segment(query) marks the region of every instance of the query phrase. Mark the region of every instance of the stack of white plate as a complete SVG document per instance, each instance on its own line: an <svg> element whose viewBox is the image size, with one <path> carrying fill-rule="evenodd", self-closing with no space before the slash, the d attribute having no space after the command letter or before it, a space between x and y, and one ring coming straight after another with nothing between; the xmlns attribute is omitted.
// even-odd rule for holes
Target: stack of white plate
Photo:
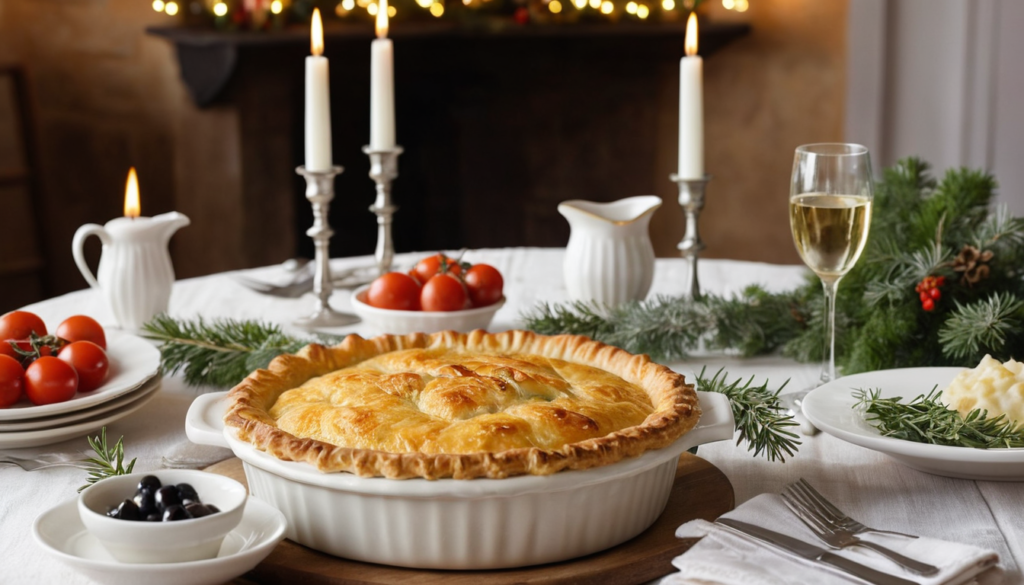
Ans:
<svg viewBox="0 0 1024 585"><path fill-rule="evenodd" d="M110 363L109 377L103 386L90 392L79 392L70 400L59 403L36 406L24 399L9 408L0 409L0 449L31 447L54 443L91 433L138 410L154 397L161 384L159 351L146 340L130 334L107 330L107 353Z"/></svg>

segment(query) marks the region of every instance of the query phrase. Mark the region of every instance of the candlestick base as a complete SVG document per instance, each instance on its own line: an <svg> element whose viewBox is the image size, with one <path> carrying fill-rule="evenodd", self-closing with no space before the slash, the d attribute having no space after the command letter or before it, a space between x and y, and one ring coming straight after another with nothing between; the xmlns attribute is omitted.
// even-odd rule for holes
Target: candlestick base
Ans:
<svg viewBox="0 0 1024 585"><path fill-rule="evenodd" d="M297 319L292 323L296 327L307 331L323 328L338 327L358 323L361 319L354 315L335 311L330 306L329 299L333 290L329 261L329 242L333 233L328 220L329 205L334 197L334 177L343 172L343 167L335 166L325 171L311 171L300 165L295 171L307 181L306 198L313 204L314 224L306 233L314 240L315 250L314 267L315 267L313 292L317 300L315 311L309 317Z"/></svg>
<svg viewBox="0 0 1024 585"><path fill-rule="evenodd" d="M376 184L376 199L374 204L368 209L377 216L378 230L378 237L375 252L379 273L382 275L390 271L395 251L392 236L392 225L393 215L399 208L391 203L391 182L398 177L397 158L404 151L401 146L385 149L376 149L368 145L363 147L363 151L370 157L370 167L369 176Z"/></svg>
<svg viewBox="0 0 1024 585"><path fill-rule="evenodd" d="M699 254L707 246L701 241L698 229L699 216L704 204L705 189L712 177L708 174L699 179L684 179L675 174L670 174L670 180L678 184L679 190L679 203L683 210L686 218L686 231L683 239L677 246L681 253L682 257L688 261L690 280L687 293L693 300L701 297L697 268Z"/></svg>

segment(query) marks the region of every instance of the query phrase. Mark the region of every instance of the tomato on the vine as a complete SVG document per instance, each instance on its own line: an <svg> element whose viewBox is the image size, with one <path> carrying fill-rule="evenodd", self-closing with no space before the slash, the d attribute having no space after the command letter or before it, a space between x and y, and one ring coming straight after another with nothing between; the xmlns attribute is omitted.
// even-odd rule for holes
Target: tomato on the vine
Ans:
<svg viewBox="0 0 1024 585"><path fill-rule="evenodd" d="M491 305L500 301L502 297L503 279L499 271L492 266L485 264L475 264L465 272L464 279L473 307L479 307Z"/></svg>
<svg viewBox="0 0 1024 585"><path fill-rule="evenodd" d="M453 311L465 309L467 300L467 294L463 283L457 278L449 274L435 274L423 286L420 298L421 307L425 311Z"/></svg>
<svg viewBox="0 0 1024 585"><path fill-rule="evenodd" d="M13 348L15 347L11 344L17 340L0 340L0 355L5 355L11 357L20 363L22 360L22 356Z"/></svg>
<svg viewBox="0 0 1024 585"><path fill-rule="evenodd" d="M19 339L28 339L33 332L39 336L44 336L48 333L45 325L41 318L34 314L26 311L12 311L0 317L0 340Z"/></svg>
<svg viewBox="0 0 1024 585"><path fill-rule="evenodd" d="M65 346L58 354L59 359L72 366L78 375L78 391L83 392L91 391L100 387L106 379L109 371L109 361L105 352L100 346L90 341L76 341Z"/></svg>
<svg viewBox="0 0 1024 585"><path fill-rule="evenodd" d="M33 404L40 405L62 402L69 400L76 394L78 383L78 375L73 367L56 357L46 356L38 359L28 366L25 372L25 393Z"/></svg>
<svg viewBox="0 0 1024 585"><path fill-rule="evenodd" d="M412 311L420 309L420 286L412 277L407 274L399 272L392 272L380 276L371 283L366 295L368 304L378 308L396 310L408 310Z"/></svg>
<svg viewBox="0 0 1024 585"><path fill-rule="evenodd" d="M70 342L85 341L89 341L94 343L106 351L107 347L105 333L103 327L96 321L90 317L83 315L75 315L64 320L58 327L56 333L57 336Z"/></svg>
<svg viewBox="0 0 1024 585"><path fill-rule="evenodd" d="M462 271L461 267L457 261L442 254L436 254L420 260L410 273L413 276L424 286L434 275L441 273L442 267L443 263L447 273L455 275L460 275Z"/></svg>
<svg viewBox="0 0 1024 585"><path fill-rule="evenodd" d="M16 403L21 397L24 391L25 382L23 369L17 360L7 355L0 355L0 408L6 408Z"/></svg>

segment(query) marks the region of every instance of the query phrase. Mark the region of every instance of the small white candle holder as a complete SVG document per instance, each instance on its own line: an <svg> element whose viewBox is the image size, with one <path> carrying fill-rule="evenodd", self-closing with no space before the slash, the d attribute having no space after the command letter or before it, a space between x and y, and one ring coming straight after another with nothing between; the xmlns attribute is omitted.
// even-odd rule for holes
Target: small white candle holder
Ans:
<svg viewBox="0 0 1024 585"><path fill-rule="evenodd" d="M376 149L369 145L363 147L363 152L369 156L370 160L369 176L376 184L376 196L375 203L368 209L377 216L378 232L375 254L380 276L390 271L395 251L392 236L392 225L393 215L399 208L391 203L391 182L398 177L397 161L398 157L403 151L401 145L386 149Z"/></svg>
<svg viewBox="0 0 1024 585"><path fill-rule="evenodd" d="M352 314L337 312L330 307L329 299L333 291L329 260L329 242L334 233L329 224L328 218L329 206L334 197L334 178L344 170L341 166L334 166L325 171L311 171L300 165L295 171L307 181L306 197L312 204L315 224L305 233L313 239L315 247L314 267L315 267L313 292L317 300L316 308L313 314L308 317L298 319L292 323L296 327L305 330L311 330L349 325L360 322L360 318Z"/></svg>
<svg viewBox="0 0 1024 585"><path fill-rule="evenodd" d="M678 184L679 190L679 203L683 210L686 218L686 231L684 237L677 246L681 253L682 257L688 261L690 277L689 290L688 295L693 299L699 299L701 295L697 267L699 254L707 246L701 241L698 229L698 222L700 213L703 208L706 187L711 178L710 174L698 179L684 179L675 174L670 174L670 180Z"/></svg>

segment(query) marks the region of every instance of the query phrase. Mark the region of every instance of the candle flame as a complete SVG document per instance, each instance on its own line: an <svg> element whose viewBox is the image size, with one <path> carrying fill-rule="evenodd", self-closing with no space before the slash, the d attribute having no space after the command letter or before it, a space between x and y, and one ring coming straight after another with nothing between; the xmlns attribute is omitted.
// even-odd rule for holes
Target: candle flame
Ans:
<svg viewBox="0 0 1024 585"><path fill-rule="evenodd" d="M388 5L387 0L380 0L378 10L376 16L376 36L379 38L387 38L389 26L388 19Z"/></svg>
<svg viewBox="0 0 1024 585"><path fill-rule="evenodd" d="M317 7L314 11L311 23L311 55L318 56L322 55L324 46L323 35L323 29L321 17L319 9Z"/></svg>
<svg viewBox="0 0 1024 585"><path fill-rule="evenodd" d="M124 217L136 218L140 216L141 210L137 174L135 168L131 166L128 176L126 184L124 206Z"/></svg>
<svg viewBox="0 0 1024 585"><path fill-rule="evenodd" d="M691 12L687 22L687 24L684 43L686 56L695 56L698 51L698 28L696 14Z"/></svg>

